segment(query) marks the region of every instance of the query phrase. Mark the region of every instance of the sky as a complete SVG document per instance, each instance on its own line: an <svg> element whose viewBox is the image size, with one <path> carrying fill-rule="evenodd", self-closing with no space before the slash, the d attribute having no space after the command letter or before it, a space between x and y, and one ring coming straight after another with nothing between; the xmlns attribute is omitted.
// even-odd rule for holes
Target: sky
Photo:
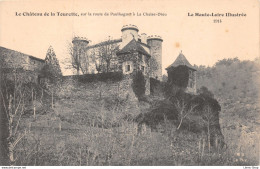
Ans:
<svg viewBox="0 0 260 169"><path fill-rule="evenodd" d="M162 60L163 74L166 73L165 68L171 64L182 51L191 64L210 66L214 65L218 60L237 57L242 60L253 60L259 56L259 0L156 0L98 0L94 1L86 0L70 0L66 1L56 0L51 1L47 0L23 0L15 1L0 1L0 46L15 50L20 52L44 59L47 51L50 45L53 47L62 67L63 74L70 74L71 72L65 69L63 63L65 59L69 57L68 50L68 45L74 36L82 36L87 38L92 41L92 44L100 42L110 36L115 39L120 38L122 25L133 24L139 27L139 34L144 33L148 35L159 35L163 38L162 53ZM247 15L244 17L222 17L200 16L188 16L188 14L201 13L201 14L208 13L220 14L230 13L242 13ZM104 13L106 12L136 13L136 16L80 16L81 13ZM47 13L54 12L56 16L18 16L19 14L23 15L24 12ZM76 12L79 16L58 16L57 12L69 13ZM167 16L144 16L144 13L163 13ZM221 19L221 23L214 23L214 19ZM137 13L142 15L137 17Z"/></svg>

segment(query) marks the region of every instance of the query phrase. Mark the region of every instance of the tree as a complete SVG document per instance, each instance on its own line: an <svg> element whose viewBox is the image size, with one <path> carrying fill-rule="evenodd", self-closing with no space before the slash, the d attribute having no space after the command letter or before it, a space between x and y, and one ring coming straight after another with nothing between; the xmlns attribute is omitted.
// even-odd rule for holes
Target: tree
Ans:
<svg viewBox="0 0 260 169"><path fill-rule="evenodd" d="M203 123L206 125L207 131L208 143L209 153L210 151L211 144L210 144L212 129L211 131L212 126L214 126L217 122L217 120L215 116L211 107L212 106L206 105L203 109L202 115L202 119Z"/></svg>
<svg viewBox="0 0 260 169"><path fill-rule="evenodd" d="M207 87L203 86L199 89L198 88L198 92L200 95L212 98L214 98L214 94L210 91L209 91Z"/></svg>
<svg viewBox="0 0 260 169"><path fill-rule="evenodd" d="M22 133L20 129L19 130L22 115L24 114L25 106L25 102L30 99L25 97L26 90L23 86L25 77L18 73L15 67L12 72L5 75L1 71L0 74L1 79L0 90L0 100L1 110L1 143L6 146L7 150L1 147L1 156L3 155L6 161L6 164L15 165L17 157L16 151L18 144L27 133L26 128ZM7 77L13 77L11 81ZM8 156L8 159L5 157ZM2 165L3 164L1 160Z"/></svg>
<svg viewBox="0 0 260 169"><path fill-rule="evenodd" d="M180 100L178 98L174 104L176 109L177 109L178 113L179 124L177 128L178 131L179 129L180 128L182 124L184 119L188 117L188 114L189 116L192 112L193 114L194 109L198 106L196 105L191 105L188 109L188 104L184 102L186 101L182 100L184 99Z"/></svg>
<svg viewBox="0 0 260 169"><path fill-rule="evenodd" d="M51 45L46 53L45 64L42 70L41 71L42 76L48 79L53 83L54 83L58 82L61 78L62 74L58 59L57 58L55 53Z"/></svg>
<svg viewBox="0 0 260 169"><path fill-rule="evenodd" d="M115 58L116 54L117 50L118 52L118 47L117 43L113 42L115 41L111 39L110 36L109 36L108 40L97 44L96 52L95 52L98 58L97 59L98 61L99 62L95 61L96 65L96 68L99 73L99 71L106 72L110 72L111 70L111 63L114 58Z"/></svg>
<svg viewBox="0 0 260 169"><path fill-rule="evenodd" d="M75 37L74 36L73 41L75 40L75 42L73 43L69 42L68 45L68 52L70 56L70 60L66 60L65 63L67 65L67 69L72 69L76 70L77 73L75 74L79 75L80 73L85 74L86 74L88 70L89 62L88 63L89 56L87 52L87 43L80 41L81 40L77 41L77 38L79 37Z"/></svg>

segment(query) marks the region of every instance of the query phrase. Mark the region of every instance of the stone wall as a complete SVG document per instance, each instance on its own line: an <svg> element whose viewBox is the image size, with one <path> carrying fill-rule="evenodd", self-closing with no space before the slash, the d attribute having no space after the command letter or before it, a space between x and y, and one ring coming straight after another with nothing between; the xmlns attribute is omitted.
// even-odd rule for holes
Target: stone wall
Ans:
<svg viewBox="0 0 260 169"><path fill-rule="evenodd" d="M44 60L26 54L16 51L2 47L0 47L0 55L1 59L4 63L1 64L2 68L14 68L16 69L21 68L25 70L29 70L34 71L40 70L44 65Z"/></svg>
<svg viewBox="0 0 260 169"><path fill-rule="evenodd" d="M1 68L1 70L4 74L9 80L13 80L14 76L15 76L20 79L24 82L31 82L38 83L38 78L39 72L42 68L44 65L44 60L35 57L16 51L2 47L0 47Z"/></svg>
<svg viewBox="0 0 260 169"><path fill-rule="evenodd" d="M3 60L2 68L19 68L28 69L29 59L28 55L12 50L6 48L0 47L0 56Z"/></svg>
<svg viewBox="0 0 260 169"><path fill-rule="evenodd" d="M85 98L99 98L114 97L118 97L121 99L127 99L133 101L137 101L137 99L132 89L132 79L130 75L125 75L122 80L114 82L112 81L108 81L104 82L100 81L90 82L84 83L80 83L72 78L65 78L63 81L59 95L62 97L67 97L78 98L76 97Z"/></svg>

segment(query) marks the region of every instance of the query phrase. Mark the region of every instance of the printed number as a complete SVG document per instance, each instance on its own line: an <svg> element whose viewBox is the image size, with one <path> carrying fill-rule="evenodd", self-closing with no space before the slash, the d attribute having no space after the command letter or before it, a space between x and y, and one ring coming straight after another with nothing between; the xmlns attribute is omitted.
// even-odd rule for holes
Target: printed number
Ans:
<svg viewBox="0 0 260 169"><path fill-rule="evenodd" d="M214 19L213 22L216 23L222 23L222 20L220 19Z"/></svg>

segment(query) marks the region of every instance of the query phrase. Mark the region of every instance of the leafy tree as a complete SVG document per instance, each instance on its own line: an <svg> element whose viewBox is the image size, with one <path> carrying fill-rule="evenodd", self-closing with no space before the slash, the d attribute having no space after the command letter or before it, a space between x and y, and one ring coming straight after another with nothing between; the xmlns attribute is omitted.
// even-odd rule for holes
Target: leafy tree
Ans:
<svg viewBox="0 0 260 169"><path fill-rule="evenodd" d="M235 58L231 58L220 60L214 65L217 66L222 65L229 66L234 63L239 62L241 61L236 57Z"/></svg>
<svg viewBox="0 0 260 169"><path fill-rule="evenodd" d="M46 78L50 80L50 82L55 83L61 80L62 74L60 67L59 62L53 49L51 45L46 53L45 64L41 71L41 75Z"/></svg>
<svg viewBox="0 0 260 169"><path fill-rule="evenodd" d="M212 92L208 90L208 88L204 86L202 86L199 90L198 88L198 93L204 96L214 98L214 96Z"/></svg>

